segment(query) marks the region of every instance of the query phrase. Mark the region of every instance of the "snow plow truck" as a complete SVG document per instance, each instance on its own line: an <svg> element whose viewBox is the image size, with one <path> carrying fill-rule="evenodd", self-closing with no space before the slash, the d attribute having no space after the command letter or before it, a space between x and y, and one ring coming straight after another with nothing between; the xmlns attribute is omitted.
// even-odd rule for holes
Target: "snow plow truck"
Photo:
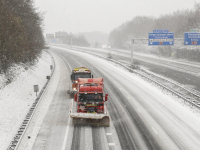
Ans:
<svg viewBox="0 0 200 150"><path fill-rule="evenodd" d="M91 72L88 68L82 67L78 68L74 68L72 71L71 76L71 84L69 86L69 90L66 92L69 94L75 94L77 92L78 78L92 78L93 76L92 74L91 76Z"/></svg>
<svg viewBox="0 0 200 150"><path fill-rule="evenodd" d="M103 94L104 89L103 78L78 78L78 81L77 92L74 96L74 101L76 107L74 113L72 109L73 108L73 104L72 104L70 113L70 117L72 117L74 125L82 125L101 126L109 126L110 124L110 120L109 116L107 112L107 106L105 102L108 100L108 94L103 95L104 93Z"/></svg>

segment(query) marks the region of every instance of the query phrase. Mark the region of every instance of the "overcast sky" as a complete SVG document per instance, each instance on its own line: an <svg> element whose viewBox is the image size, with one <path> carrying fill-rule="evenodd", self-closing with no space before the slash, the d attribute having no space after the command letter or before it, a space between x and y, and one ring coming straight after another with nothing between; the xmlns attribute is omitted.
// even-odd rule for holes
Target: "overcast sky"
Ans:
<svg viewBox="0 0 200 150"><path fill-rule="evenodd" d="M195 2L200 2L200 0L34 0L36 8L40 11L45 12L44 18L44 25L45 33L53 33L59 31L63 31L75 33L83 32L100 31L105 33L109 33L109 32L123 23L130 20L136 16L151 16L158 17L164 14L171 13L174 11L186 9L193 9Z"/></svg>

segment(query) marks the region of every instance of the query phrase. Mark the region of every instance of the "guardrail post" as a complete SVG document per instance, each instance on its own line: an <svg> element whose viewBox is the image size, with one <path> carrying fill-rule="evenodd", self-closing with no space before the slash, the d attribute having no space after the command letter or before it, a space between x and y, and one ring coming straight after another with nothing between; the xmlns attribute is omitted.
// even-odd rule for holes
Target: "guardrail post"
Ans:
<svg viewBox="0 0 200 150"><path fill-rule="evenodd" d="M133 63L133 51L134 45L133 47L134 43L134 39L132 39L131 44L132 42L131 46L132 44L131 49L131 63L130 61L131 65L130 63L131 67Z"/></svg>
<svg viewBox="0 0 200 150"><path fill-rule="evenodd" d="M50 65L51 72L53 69L53 65Z"/></svg>

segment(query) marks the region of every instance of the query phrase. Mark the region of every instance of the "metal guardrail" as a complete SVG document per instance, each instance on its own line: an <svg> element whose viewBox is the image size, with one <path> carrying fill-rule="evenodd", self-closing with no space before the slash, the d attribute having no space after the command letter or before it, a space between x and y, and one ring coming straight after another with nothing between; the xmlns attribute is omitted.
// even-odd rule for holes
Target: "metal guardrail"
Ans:
<svg viewBox="0 0 200 150"><path fill-rule="evenodd" d="M84 48L72 47L74 48L70 50L76 50L76 49L80 50L85 53L86 53L102 58L109 60L118 64L119 64L127 69L132 71L132 72L141 76L158 85L164 89L168 90L169 91L173 94L179 97L180 98L181 98L185 101L186 101L197 108L200 109L200 106L189 100L185 97L179 93L169 88L164 85L163 85L155 80L137 71L136 71L133 69L118 61L113 59L111 59L107 57L102 56L97 54L85 51ZM200 92L194 91L197 92L195 93L181 86L179 84L167 79L149 72L147 72L153 76L155 76L161 79L166 80L166 81L171 83L185 90L189 93L192 94L197 97L200 98L200 94L195 94ZM146 71L142 69L142 71L146 72Z"/></svg>
<svg viewBox="0 0 200 150"><path fill-rule="evenodd" d="M50 79L49 78L45 84L37 97L29 110L25 118L20 126L19 130L18 130L16 135L14 137L7 149L8 150L16 150L18 147L21 141L22 137L23 137L28 126L35 112L39 102L40 102L40 100L44 93L46 88L47 87L49 82L50 82L51 78ZM48 53L49 53L53 61L53 64L54 66L50 76L52 77L53 74L55 69L55 61L51 54L50 53L46 51Z"/></svg>
<svg viewBox="0 0 200 150"><path fill-rule="evenodd" d="M190 101L185 97L179 93L169 88L164 85L163 85L155 80L150 78L147 76L134 70L129 67L128 67L122 63L118 61L114 60L112 60L112 61L121 65L127 69L130 70L135 73L147 79L152 82L153 82L163 88L167 90L181 98L188 102L199 109L200 109L200 106L196 104L195 103ZM170 81L171 80L167 80L169 82L176 85L177 86L178 86L192 94L199 98L200 98L200 96L192 92L187 89L182 87L175 83ZM161 77L158 77L165 80L167 79L165 79ZM156 76L153 74L152 74L152 75Z"/></svg>
<svg viewBox="0 0 200 150"><path fill-rule="evenodd" d="M160 76L149 72L148 73L154 76L156 76L156 77L169 82L177 86L190 93L199 98L200 98L200 92L197 91L193 92L195 90L193 89L192 88L193 91L192 91L188 89L173 81ZM142 69L141 70L145 72L147 71L143 69ZM198 93L198 94L197 95L197 93Z"/></svg>

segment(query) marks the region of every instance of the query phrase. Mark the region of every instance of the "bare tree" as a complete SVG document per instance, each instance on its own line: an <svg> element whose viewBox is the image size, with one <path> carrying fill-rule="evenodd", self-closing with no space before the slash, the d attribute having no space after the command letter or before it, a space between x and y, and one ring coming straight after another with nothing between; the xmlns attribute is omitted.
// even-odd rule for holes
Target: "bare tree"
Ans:
<svg viewBox="0 0 200 150"><path fill-rule="evenodd" d="M24 64L28 63L32 63L37 59L40 54L42 49L44 48L44 44L45 44L42 32L42 19L41 15L37 12L33 6L33 2L30 0L0 0L0 23L1 21L0 30L0 73L6 73L6 72L13 64L24 63Z"/></svg>

